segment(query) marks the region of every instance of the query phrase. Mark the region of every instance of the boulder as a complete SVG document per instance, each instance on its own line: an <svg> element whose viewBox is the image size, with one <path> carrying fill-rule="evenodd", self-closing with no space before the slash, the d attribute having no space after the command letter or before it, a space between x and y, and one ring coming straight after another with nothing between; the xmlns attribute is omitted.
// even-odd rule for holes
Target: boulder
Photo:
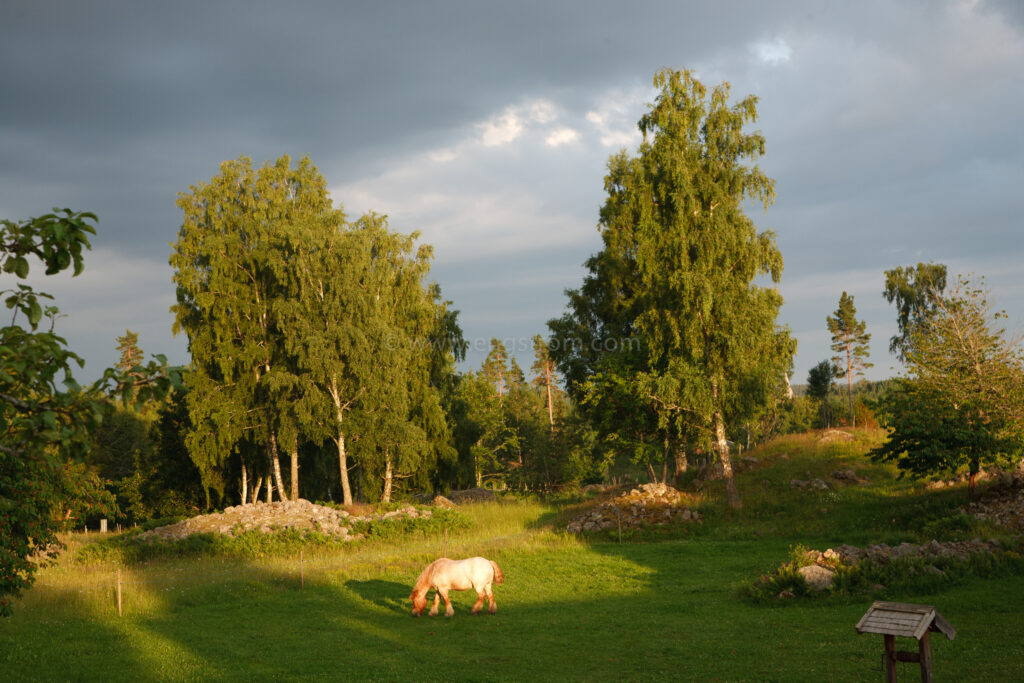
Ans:
<svg viewBox="0 0 1024 683"><path fill-rule="evenodd" d="M458 507L456 503L442 495L438 495L433 498L431 504L436 507L451 509Z"/></svg>
<svg viewBox="0 0 1024 683"><path fill-rule="evenodd" d="M804 579L810 588L818 591L827 590L831 588L834 582L835 572L825 567L815 564L803 567L797 571Z"/></svg>

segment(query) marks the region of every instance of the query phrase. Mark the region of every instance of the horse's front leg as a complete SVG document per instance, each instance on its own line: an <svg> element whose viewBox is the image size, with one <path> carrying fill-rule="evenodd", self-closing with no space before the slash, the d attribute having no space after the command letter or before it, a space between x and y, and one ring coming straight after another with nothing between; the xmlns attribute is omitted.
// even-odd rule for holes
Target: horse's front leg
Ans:
<svg viewBox="0 0 1024 683"><path fill-rule="evenodd" d="M438 592L441 596L445 603L446 607L446 617L450 617L454 615L454 611L453 607L449 598L448 590L441 591L439 588Z"/></svg>
<svg viewBox="0 0 1024 683"><path fill-rule="evenodd" d="M439 592L435 590L435 593L432 607L428 614L431 616L435 616L438 614L438 610L440 599Z"/></svg>

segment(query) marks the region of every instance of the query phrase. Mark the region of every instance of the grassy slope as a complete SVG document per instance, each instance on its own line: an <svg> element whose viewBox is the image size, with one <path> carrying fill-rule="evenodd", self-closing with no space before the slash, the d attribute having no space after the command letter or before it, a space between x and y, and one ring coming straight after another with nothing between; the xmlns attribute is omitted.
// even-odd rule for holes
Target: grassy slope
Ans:
<svg viewBox="0 0 1024 683"><path fill-rule="evenodd" d="M856 635L853 627L869 603L791 602L779 607L755 607L736 598L735 586L781 563L794 542L818 548L833 542L897 541L919 537L927 518L956 504L963 491L928 495L855 456L865 445L817 447L810 439L793 439L771 445L762 455L774 465L746 473L740 483L747 504L741 513L727 513L712 488L703 506L708 521L685 538L583 543L546 530L537 523L556 517L557 511L535 504L472 507L478 527L448 541L449 556L483 554L499 560L509 580L497 588L498 616L470 617L471 595L455 594L455 618L409 618L408 589L426 559L439 553L441 539L418 539L396 546L368 544L341 554L306 557L306 587L299 589L296 562L290 558L251 562L203 560L158 563L123 569L125 617L117 618L113 597L113 566L75 567L65 563L47 570L10 619L0 623L0 670L8 680L191 680L334 679L427 680L880 680L881 637ZM898 595L891 598L936 605L959 631L956 641L933 640L934 667L939 680L1010 680L1024 677L1024 643L1018 635L1024 603L1024 576L978 580L931 595ZM829 493L789 492L785 481L824 475L851 464L873 484ZM901 665L901 675L917 678L913 665Z"/></svg>

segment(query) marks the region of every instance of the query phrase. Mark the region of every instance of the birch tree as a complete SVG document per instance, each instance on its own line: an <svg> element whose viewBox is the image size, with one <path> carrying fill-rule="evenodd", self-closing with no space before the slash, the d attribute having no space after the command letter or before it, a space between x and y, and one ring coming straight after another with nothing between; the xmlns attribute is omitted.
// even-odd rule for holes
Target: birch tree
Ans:
<svg viewBox="0 0 1024 683"><path fill-rule="evenodd" d="M991 309L984 289L962 279L953 292L933 299L931 312L912 327L906 357L907 373L880 401L881 415L890 432L885 443L871 452L873 459L894 461L901 471L916 476L949 473L965 468L969 474L969 493L973 499L981 466L1009 464L1024 448L1024 359L1019 338L1009 336L1002 324L1007 314Z"/></svg>
<svg viewBox="0 0 1024 683"><path fill-rule="evenodd" d="M630 391L634 381L643 390L629 400L644 405L659 436L649 447L666 438L684 438L695 429L711 437L721 462L730 506L740 507L726 435L727 419L737 419L774 392L788 369L794 346L787 331L775 325L782 299L775 288L754 285L755 278L767 274L774 283L781 277L782 259L771 231L759 232L743 208L749 199L767 208L774 200L774 182L751 162L764 154L764 137L758 132L746 133L743 128L756 120L756 97L750 96L730 105L727 82L708 91L689 71L661 70L653 79L659 95L638 123L643 137L636 157L621 151L610 159L605 183L606 195L598 227L605 247L587 262L589 272L580 290L569 292L570 313L550 326L559 343L557 361L571 388L592 377L589 401L599 401L605 386Z"/></svg>
<svg viewBox="0 0 1024 683"><path fill-rule="evenodd" d="M279 305L293 295L289 274L295 252L307 248L303 241L308 234L338 225L342 215L333 209L323 178L306 157L293 168L287 155L256 170L248 158L224 162L210 182L197 184L177 199L185 217L170 259L177 288L174 331L187 333L194 367L189 376L188 403L193 429L186 442L206 482L245 437L265 447L268 468L280 498L288 498L280 470L279 449L281 431L292 456L293 493L297 484L297 419L294 410L298 380L286 354L278 314Z"/></svg>

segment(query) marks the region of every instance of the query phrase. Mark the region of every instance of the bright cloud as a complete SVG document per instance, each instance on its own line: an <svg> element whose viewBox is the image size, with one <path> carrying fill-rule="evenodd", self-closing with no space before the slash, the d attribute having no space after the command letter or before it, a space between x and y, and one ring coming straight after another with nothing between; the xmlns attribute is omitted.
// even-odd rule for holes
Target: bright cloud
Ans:
<svg viewBox="0 0 1024 683"><path fill-rule="evenodd" d="M627 147L637 144L641 138L636 125L637 118L645 109L644 103L652 99L651 88L629 90L625 92L616 90L606 93L596 106L585 114L585 118L597 132L601 143L605 147Z"/></svg>
<svg viewBox="0 0 1024 683"><path fill-rule="evenodd" d="M511 143L523 133L523 124L516 110L510 107L497 117L478 125L482 130L480 141L486 147L497 147Z"/></svg>
<svg viewBox="0 0 1024 683"><path fill-rule="evenodd" d="M550 147L556 147L570 143L579 139L579 133L574 129L566 127L562 127L555 130L548 134L545 140L545 144Z"/></svg>
<svg viewBox="0 0 1024 683"><path fill-rule="evenodd" d="M752 46L752 50L757 59L761 62L773 66L791 61L792 50L788 42L780 38L774 40L756 43Z"/></svg>

